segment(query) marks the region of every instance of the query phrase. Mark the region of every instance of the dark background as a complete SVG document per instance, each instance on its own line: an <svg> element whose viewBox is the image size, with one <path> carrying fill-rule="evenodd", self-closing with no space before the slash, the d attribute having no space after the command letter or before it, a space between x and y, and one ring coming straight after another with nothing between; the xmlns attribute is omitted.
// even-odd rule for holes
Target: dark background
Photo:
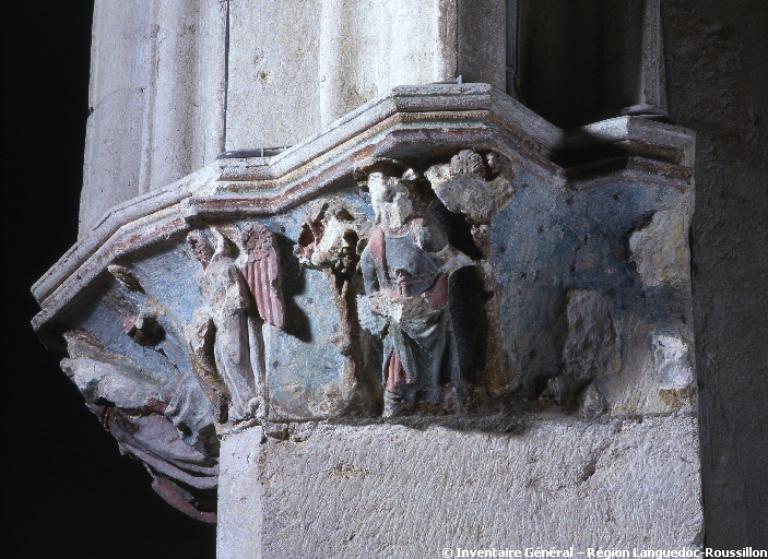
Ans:
<svg viewBox="0 0 768 559"><path fill-rule="evenodd" d="M45 351L28 325L38 308L28 291L31 284L75 242L88 102L87 89L92 4L88 1L6 0L2 5L3 64L2 245L3 311L3 364L3 556L36 558L157 557L213 558L215 529L188 519L161 501L150 489L148 477L138 463L119 456L116 445L82 404L79 394L57 367L59 357ZM663 0L663 13L670 113L675 122L697 131L696 204L692 231L694 310L702 456L702 474L707 546L726 548L768 547L768 2L763 0Z"/></svg>
<svg viewBox="0 0 768 559"><path fill-rule="evenodd" d="M76 240L86 121L88 113L88 88L92 1L41 1L27 0L2 3L3 78L2 87L2 222L3 334L2 338L3 446L3 556L33 558L213 558L215 553L215 528L190 519L164 503L150 488L149 477L138 462L119 456L116 444L86 409L77 390L58 369L59 356L45 351L28 324L38 308L28 289Z"/></svg>

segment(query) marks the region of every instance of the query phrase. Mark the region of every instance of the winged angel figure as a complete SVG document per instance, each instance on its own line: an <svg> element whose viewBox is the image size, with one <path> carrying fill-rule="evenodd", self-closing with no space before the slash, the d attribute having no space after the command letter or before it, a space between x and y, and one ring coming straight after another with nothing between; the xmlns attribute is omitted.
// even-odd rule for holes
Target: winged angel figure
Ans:
<svg viewBox="0 0 768 559"><path fill-rule="evenodd" d="M186 238L193 253L204 269L201 287L204 305L196 311L193 323L187 334L196 371L206 385L214 400L228 402L228 420L239 421L256 416L266 397L265 384L264 349L262 330L265 323L282 329L284 322L284 308L280 290L280 270L278 256L273 235L264 225L251 223L240 231L225 231L215 228L193 231Z"/></svg>

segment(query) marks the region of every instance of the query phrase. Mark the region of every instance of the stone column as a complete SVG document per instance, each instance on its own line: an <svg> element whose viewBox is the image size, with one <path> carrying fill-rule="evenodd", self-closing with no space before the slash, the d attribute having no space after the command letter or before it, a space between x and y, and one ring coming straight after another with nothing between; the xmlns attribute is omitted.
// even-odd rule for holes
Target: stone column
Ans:
<svg viewBox="0 0 768 559"><path fill-rule="evenodd" d="M225 75L227 3L208 0L158 0L136 3L113 0L98 0L94 9L90 96L91 114L88 120L84 177L80 211L80 234L83 238L99 221L109 209L138 195L166 186L213 160L224 148Z"/></svg>

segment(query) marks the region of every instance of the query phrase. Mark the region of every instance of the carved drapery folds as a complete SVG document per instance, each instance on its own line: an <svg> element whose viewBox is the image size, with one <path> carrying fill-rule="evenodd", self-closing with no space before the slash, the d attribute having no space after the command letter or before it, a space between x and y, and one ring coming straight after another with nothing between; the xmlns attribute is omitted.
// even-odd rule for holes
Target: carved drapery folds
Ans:
<svg viewBox="0 0 768 559"><path fill-rule="evenodd" d="M382 342L381 382L384 390L384 415L397 415L419 402L436 408L454 398L463 381L454 329L462 327L450 316L449 299L456 295L451 288L452 273L473 264L469 257L451 245L445 223L439 219L440 202L427 194L416 172L399 161L380 159L358 169L358 174L366 177L365 184L370 194L374 215L374 225L361 258L361 264L365 293L358 298L359 317L366 329ZM446 386L453 389L452 399L445 390Z"/></svg>
<svg viewBox="0 0 768 559"><path fill-rule="evenodd" d="M61 361L62 369L81 391L88 407L99 419L103 427L114 436L123 451L144 463L153 480L153 488L169 503L192 517L208 522L215 521L215 491L218 473L218 442L207 412L208 405L192 375L181 375L165 380L152 375L124 356L112 354L93 336L84 331L72 330L64 334L69 357Z"/></svg>

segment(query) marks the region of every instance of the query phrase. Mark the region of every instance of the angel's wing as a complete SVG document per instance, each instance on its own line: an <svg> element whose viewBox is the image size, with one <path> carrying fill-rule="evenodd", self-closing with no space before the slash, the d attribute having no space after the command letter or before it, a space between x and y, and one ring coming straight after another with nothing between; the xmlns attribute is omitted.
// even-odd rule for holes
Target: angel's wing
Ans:
<svg viewBox="0 0 768 559"><path fill-rule="evenodd" d="M245 227L242 233L242 240L246 256L246 260L242 268L242 272L256 303L258 311L263 320L279 328L284 326L284 310L280 282L280 270L278 256L273 235L263 224L253 223Z"/></svg>

